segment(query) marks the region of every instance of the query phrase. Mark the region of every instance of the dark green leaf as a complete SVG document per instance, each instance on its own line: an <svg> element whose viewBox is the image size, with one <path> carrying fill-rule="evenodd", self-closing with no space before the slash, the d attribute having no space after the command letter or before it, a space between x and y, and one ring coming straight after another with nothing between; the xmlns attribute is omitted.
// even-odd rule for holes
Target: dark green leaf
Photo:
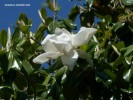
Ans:
<svg viewBox="0 0 133 100"><path fill-rule="evenodd" d="M57 22L53 21L52 23L51 21L48 27L48 31L52 34L56 33L55 32L55 28L56 29L58 25Z"/></svg>
<svg viewBox="0 0 133 100"><path fill-rule="evenodd" d="M13 53L11 50L8 55L9 64L8 65L8 71L11 67L12 68L14 58Z"/></svg>
<svg viewBox="0 0 133 100"><path fill-rule="evenodd" d="M125 47L125 45L123 41L121 42L120 42L116 44L113 45L118 49L119 52L120 50L121 49Z"/></svg>
<svg viewBox="0 0 133 100"><path fill-rule="evenodd" d="M0 68L0 77L3 73L3 72Z"/></svg>
<svg viewBox="0 0 133 100"><path fill-rule="evenodd" d="M12 39L14 45L19 41L20 37L20 31L18 27L16 28L15 29Z"/></svg>
<svg viewBox="0 0 133 100"><path fill-rule="evenodd" d="M113 65L113 68L117 68L120 63L122 63L122 61L124 58L121 54L115 61Z"/></svg>
<svg viewBox="0 0 133 100"><path fill-rule="evenodd" d="M16 90L23 91L27 90L28 84L24 75L22 74L24 73L19 72L18 71L15 79L14 82L16 86Z"/></svg>
<svg viewBox="0 0 133 100"><path fill-rule="evenodd" d="M53 99L59 100L60 97L59 88L56 82L53 84L52 85L50 91L50 93Z"/></svg>
<svg viewBox="0 0 133 100"><path fill-rule="evenodd" d="M0 95L1 99L8 100L10 99L11 95L15 94L14 93L13 89L11 87L7 86L0 86Z"/></svg>
<svg viewBox="0 0 133 100"><path fill-rule="evenodd" d="M125 24L126 23L118 22L113 25L113 29L115 32L119 29L123 27Z"/></svg>
<svg viewBox="0 0 133 100"><path fill-rule="evenodd" d="M41 41L44 35L44 31L46 28L41 22L41 25L40 25L38 30L36 31L34 36L36 41L38 42Z"/></svg>
<svg viewBox="0 0 133 100"><path fill-rule="evenodd" d="M22 21L27 25L28 24L28 20L27 16L23 13L21 15L20 13L19 20Z"/></svg>
<svg viewBox="0 0 133 100"><path fill-rule="evenodd" d="M122 55L127 56L133 52L133 45L131 45L125 48L122 48L120 51Z"/></svg>
<svg viewBox="0 0 133 100"><path fill-rule="evenodd" d="M7 38L7 34L6 30L2 30L0 33L0 44L4 47L6 47Z"/></svg>
<svg viewBox="0 0 133 100"><path fill-rule="evenodd" d="M71 20L67 19L64 19L63 21L65 25L68 29L71 29L76 30L77 28L76 24L74 24Z"/></svg>
<svg viewBox="0 0 133 100"><path fill-rule="evenodd" d="M23 66L28 75L32 74L34 69L33 68L31 64L26 60L25 59L22 63Z"/></svg>
<svg viewBox="0 0 133 100"><path fill-rule="evenodd" d="M68 16L70 20L72 20L74 22L78 14L80 13L79 8L76 4L72 9L71 7L71 10Z"/></svg>
<svg viewBox="0 0 133 100"><path fill-rule="evenodd" d="M131 80L132 77L133 79L133 66L130 66L132 67L125 71L125 72L123 76L123 79L128 82L132 81Z"/></svg>
<svg viewBox="0 0 133 100"><path fill-rule="evenodd" d="M8 58L6 53L4 53L0 55L0 66L1 68L4 72L5 74L8 70L8 62L9 64Z"/></svg>
<svg viewBox="0 0 133 100"><path fill-rule="evenodd" d="M45 86L41 84L37 84L35 85L36 89L36 93L40 93L41 92L46 91L46 86Z"/></svg>
<svg viewBox="0 0 133 100"><path fill-rule="evenodd" d="M43 19L45 19L47 15L46 11L44 7L42 7L40 11Z"/></svg>

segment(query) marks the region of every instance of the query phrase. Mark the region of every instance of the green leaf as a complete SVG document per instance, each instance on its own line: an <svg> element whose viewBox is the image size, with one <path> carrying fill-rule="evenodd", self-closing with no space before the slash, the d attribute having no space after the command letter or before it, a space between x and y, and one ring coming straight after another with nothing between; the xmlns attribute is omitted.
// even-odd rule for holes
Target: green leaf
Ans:
<svg viewBox="0 0 133 100"><path fill-rule="evenodd" d="M116 76L112 71L107 69L108 70L103 71L114 81L116 80Z"/></svg>
<svg viewBox="0 0 133 100"><path fill-rule="evenodd" d="M126 24L122 22L118 22L114 24L113 27L114 32L115 32L119 29L123 27L123 26Z"/></svg>
<svg viewBox="0 0 133 100"><path fill-rule="evenodd" d="M85 1L89 3L89 5L93 5L94 0L87 0Z"/></svg>
<svg viewBox="0 0 133 100"><path fill-rule="evenodd" d="M20 39L17 45L16 49L21 52L25 49L23 47L27 42L27 38L24 37Z"/></svg>
<svg viewBox="0 0 133 100"><path fill-rule="evenodd" d="M94 52L95 48L96 47L98 43L96 42L89 42L88 46L89 44L88 49L87 51L92 52Z"/></svg>
<svg viewBox="0 0 133 100"><path fill-rule="evenodd" d="M47 2L49 9L55 12L57 12L61 9L60 8L57 3L56 0L48 0L47 1ZM55 5L54 2L54 1L55 1Z"/></svg>
<svg viewBox="0 0 133 100"><path fill-rule="evenodd" d="M40 11L43 19L45 19L47 15L47 13L44 7L42 7Z"/></svg>
<svg viewBox="0 0 133 100"><path fill-rule="evenodd" d="M0 44L4 47L6 47L7 38L7 34L6 30L2 30L0 33Z"/></svg>
<svg viewBox="0 0 133 100"><path fill-rule="evenodd" d="M43 26L40 26L38 30L36 31L34 36L36 41L38 42L41 41L44 35L44 31L45 29L44 25L42 23Z"/></svg>
<svg viewBox="0 0 133 100"><path fill-rule="evenodd" d="M22 64L24 68L28 75L32 74L34 70L32 66L27 60L23 60Z"/></svg>
<svg viewBox="0 0 133 100"><path fill-rule="evenodd" d="M120 49L121 54L125 56L125 57L129 55L133 52L133 45L131 45L125 48Z"/></svg>
<svg viewBox="0 0 133 100"><path fill-rule="evenodd" d="M40 84L37 84L35 85L36 89L36 93L40 93L41 92L46 91L46 87L44 85Z"/></svg>
<svg viewBox="0 0 133 100"><path fill-rule="evenodd" d="M56 29L58 25L57 22L53 21L54 22L50 22L50 24L48 26L48 31L52 34L56 33L55 32L55 28Z"/></svg>
<svg viewBox="0 0 133 100"><path fill-rule="evenodd" d="M7 73L8 69L8 62L9 64L8 58L6 53L4 53L0 55L0 65L1 69L5 72L3 73Z"/></svg>
<svg viewBox="0 0 133 100"><path fill-rule="evenodd" d="M60 93L59 88L57 83L55 82L56 83L52 84L50 91L50 93L53 99L58 100L59 100L60 96Z"/></svg>
<svg viewBox="0 0 133 100"><path fill-rule="evenodd" d="M130 57L125 57L125 60L128 65L129 65L133 62L132 61L133 56L128 56Z"/></svg>
<svg viewBox="0 0 133 100"><path fill-rule="evenodd" d="M126 70L123 76L123 79L128 82L132 81L131 80L131 77L133 77L133 64L130 69Z"/></svg>
<svg viewBox="0 0 133 100"><path fill-rule="evenodd" d="M28 21L28 25L30 25L31 27L32 23L32 20L31 17Z"/></svg>
<svg viewBox="0 0 133 100"><path fill-rule="evenodd" d="M23 37L25 38L21 38L21 39L17 45L19 47L23 46L26 42L27 40L27 38Z"/></svg>
<svg viewBox="0 0 133 100"><path fill-rule="evenodd" d="M24 73L22 73L18 71L17 70L17 74L16 77L14 81L15 87L16 85L16 90L23 91L27 90L28 86L27 80L26 79L24 75L22 74Z"/></svg>
<svg viewBox="0 0 133 100"><path fill-rule="evenodd" d="M133 33L133 23L131 22L130 21L128 28L129 26L129 28Z"/></svg>
<svg viewBox="0 0 133 100"><path fill-rule="evenodd" d="M49 25L53 20L53 18L52 17L48 17L44 20L46 21L46 25Z"/></svg>
<svg viewBox="0 0 133 100"><path fill-rule="evenodd" d="M58 84L61 84L61 81L63 77L63 75L65 75L67 70L67 66L64 66L62 67L58 70L56 71L55 76L56 79Z"/></svg>
<svg viewBox="0 0 133 100"><path fill-rule="evenodd" d="M11 50L8 55L9 64L8 65L8 71L11 67L12 68L14 57L13 56L13 52Z"/></svg>
<svg viewBox="0 0 133 100"><path fill-rule="evenodd" d="M38 10L39 15L43 23L45 23L45 20L47 15L46 11L44 7L42 7L41 10Z"/></svg>
<svg viewBox="0 0 133 100"><path fill-rule="evenodd" d="M0 68L0 76L4 73Z"/></svg>
<svg viewBox="0 0 133 100"><path fill-rule="evenodd" d="M0 94L1 100L3 99L4 100L10 100L11 96L11 93L13 96L14 92L13 89L11 87L7 86L0 86Z"/></svg>
<svg viewBox="0 0 133 100"><path fill-rule="evenodd" d="M51 75L49 74L46 78L44 82L41 84L47 86L49 85L50 78L51 80Z"/></svg>
<svg viewBox="0 0 133 100"><path fill-rule="evenodd" d="M117 68L120 63L122 63L122 61L124 58L121 54L115 61L113 65L113 68Z"/></svg>
<svg viewBox="0 0 133 100"><path fill-rule="evenodd" d="M17 24L20 29L23 33L28 33L29 30L32 25L32 20L30 19L29 21L27 17L23 12L20 16L18 22L17 20Z"/></svg>
<svg viewBox="0 0 133 100"><path fill-rule="evenodd" d="M113 45L118 49L119 52L121 50L119 49L125 48L125 45L123 41L120 42L116 44Z"/></svg>
<svg viewBox="0 0 133 100"><path fill-rule="evenodd" d="M66 27L70 29L76 30L77 29L77 25L72 22L72 21L68 19L64 19L63 21Z"/></svg>
<svg viewBox="0 0 133 100"><path fill-rule="evenodd" d="M16 27L14 33L12 37L13 45L17 45L15 44L19 41L20 37L20 31L18 27Z"/></svg>
<svg viewBox="0 0 133 100"><path fill-rule="evenodd" d="M127 6L132 6L133 4L133 0L122 0L122 3Z"/></svg>
<svg viewBox="0 0 133 100"><path fill-rule="evenodd" d="M20 24L18 24L20 29L22 32L23 33L28 33L29 29L30 29L31 25L23 25L19 23Z"/></svg>
<svg viewBox="0 0 133 100"><path fill-rule="evenodd" d="M52 0L47 0L47 3L50 10L54 11L54 6Z"/></svg>
<svg viewBox="0 0 133 100"><path fill-rule="evenodd" d="M20 13L19 20L22 21L27 25L28 23L28 19L26 15L27 14L22 13L21 15Z"/></svg>
<svg viewBox="0 0 133 100"><path fill-rule="evenodd" d="M87 44L80 46L80 49L84 50L82 51L87 51L89 47L89 45Z"/></svg>
<svg viewBox="0 0 133 100"><path fill-rule="evenodd" d="M95 18L94 11L93 10L89 10L91 11L87 10L85 11L84 12L80 14L80 22L81 26L89 27L87 26L91 27L93 25L94 21L94 16Z"/></svg>
<svg viewBox="0 0 133 100"><path fill-rule="evenodd" d="M73 8L72 6L70 13L68 15L69 19L73 21L74 22L78 14L80 13L79 8L76 4Z"/></svg>

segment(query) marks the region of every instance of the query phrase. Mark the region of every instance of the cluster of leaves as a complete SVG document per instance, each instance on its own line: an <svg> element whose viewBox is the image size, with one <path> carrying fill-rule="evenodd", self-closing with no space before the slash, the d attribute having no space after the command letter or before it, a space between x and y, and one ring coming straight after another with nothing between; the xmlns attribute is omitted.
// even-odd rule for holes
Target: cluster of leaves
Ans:
<svg viewBox="0 0 133 100"><path fill-rule="evenodd" d="M16 26L14 26L14 32L12 32L11 37L10 48L7 48L8 34L10 33L5 30L0 31L0 99L11 100L23 100L27 99L42 100L77 100L81 99L86 100L128 100L132 99L133 93L133 54L133 0L86 0L83 6L76 5L73 7L68 15L68 19L61 19L56 16L57 12L61 9L51 0L47 0L46 4L49 9L54 12L54 17L48 17L44 6L38 11L42 22L34 34L29 30L32 25L32 20L27 18L25 14L20 15ZM97 33L95 35L91 41L86 45L81 46L80 49L86 51L88 58L87 60L79 58L77 62L73 71L69 71L67 67L62 65L60 58L49 62L48 61L49 67L47 70L44 65L36 64L32 62L33 58L34 58L41 53L44 52L40 44L46 34L54 34L55 27L65 28L70 31L78 29L74 23L76 19L79 19L81 26L90 27L94 27L98 29ZM100 19L99 23L94 21L96 17Z"/></svg>

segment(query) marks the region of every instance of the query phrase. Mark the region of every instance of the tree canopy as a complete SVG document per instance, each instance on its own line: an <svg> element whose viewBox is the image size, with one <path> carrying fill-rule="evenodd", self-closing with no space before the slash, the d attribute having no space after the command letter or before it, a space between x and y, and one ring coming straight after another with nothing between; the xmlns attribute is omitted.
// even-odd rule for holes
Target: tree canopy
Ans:
<svg viewBox="0 0 133 100"><path fill-rule="evenodd" d="M77 100L133 100L133 32L133 0L76 0L85 4L81 5L74 5L69 13L67 18L62 18L58 17L58 13L63 5L58 6L57 0L46 0L45 4L39 11L38 9L38 14L42 21L34 34L30 29L32 26L32 17L30 20L24 13L20 14L19 18L16 22L16 25L13 26L14 31L12 33L9 27L7 32L5 29L0 31L0 99L9 100ZM50 9L53 13L53 17L50 17L47 13L46 8ZM76 18L80 22L81 30L77 29L77 25L75 23ZM45 54L46 55L36 60L33 60L40 55ZM46 64L42 64L45 62L48 64L48 68L46 68ZM52 55L47 56L49 52ZM97 23L96 19L100 19ZM73 3L73 0L69 1ZM36 63L40 61L40 64ZM72 64L72 68L70 64Z"/></svg>

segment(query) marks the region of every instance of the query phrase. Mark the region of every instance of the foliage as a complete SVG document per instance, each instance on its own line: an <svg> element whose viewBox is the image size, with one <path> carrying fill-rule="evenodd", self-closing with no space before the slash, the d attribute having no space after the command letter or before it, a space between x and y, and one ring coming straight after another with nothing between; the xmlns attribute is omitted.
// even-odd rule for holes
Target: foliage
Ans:
<svg viewBox="0 0 133 100"><path fill-rule="evenodd" d="M41 100L99 100L132 100L133 94L133 29L133 0L85 0L87 1L78 0L84 2L84 5L80 6L76 5L72 7L67 19L61 19L56 16L60 8L51 0L47 0L46 6L41 8L38 12L42 22L34 34L30 31L30 27L32 27L32 20L28 18L24 13L20 15L16 26L14 26L14 30L10 35L10 28L8 32L4 29L0 31L0 99L9 100L24 100L28 99ZM88 59L79 58L72 72L65 66L61 62L60 58L48 62L49 67L47 69L45 64L36 64L32 61L35 57L44 52L40 43L45 38L46 34L54 34L54 30L58 27L60 28L64 28L70 31L70 32L77 29L75 22L76 18L80 21L80 25L86 27L94 27L98 29L97 33L95 35L91 41L88 44L78 47L87 53ZM54 12L54 17L49 17L47 14L46 7L47 7ZM97 18L101 20L98 22L94 21Z"/></svg>

